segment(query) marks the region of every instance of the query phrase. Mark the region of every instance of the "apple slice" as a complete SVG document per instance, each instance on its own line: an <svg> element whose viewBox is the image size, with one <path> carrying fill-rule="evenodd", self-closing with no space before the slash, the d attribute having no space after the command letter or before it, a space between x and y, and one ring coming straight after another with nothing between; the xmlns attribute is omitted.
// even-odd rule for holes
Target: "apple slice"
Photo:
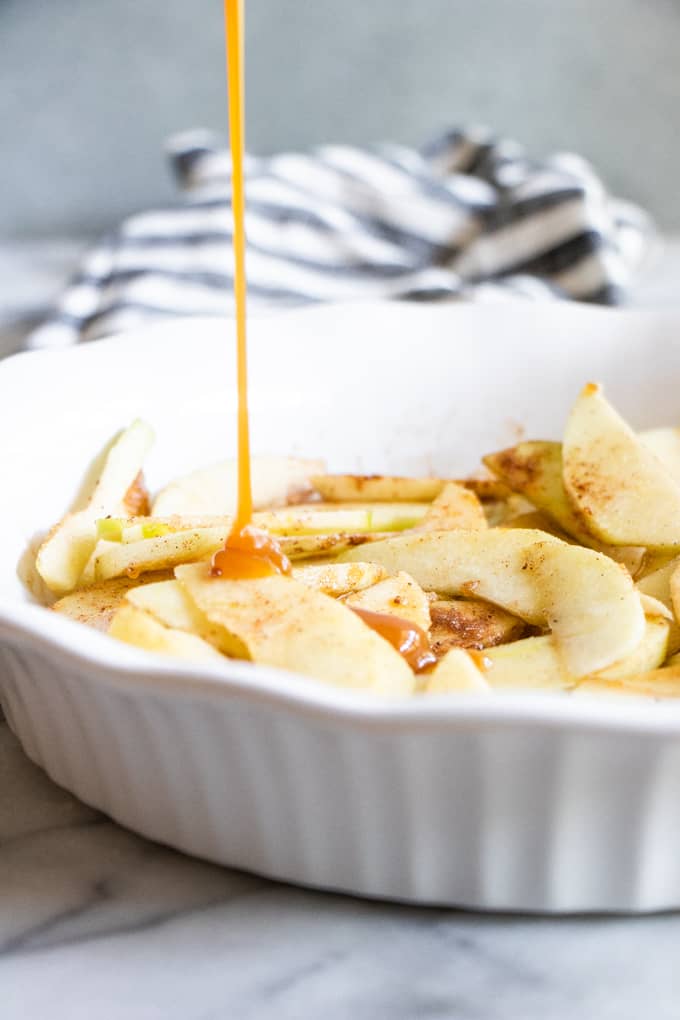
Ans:
<svg viewBox="0 0 680 1020"><path fill-rule="evenodd" d="M80 583L85 585L123 576L137 578L148 572L168 569L180 564L197 561L212 554L223 545L229 530L228 526L193 528L165 533L155 537L128 542L100 540L93 550L81 576ZM279 536L278 541L285 554L292 560L310 559L332 555L350 548L357 548L375 539L381 540L385 533L346 533Z"/></svg>
<svg viewBox="0 0 680 1020"><path fill-rule="evenodd" d="M97 543L83 571L83 582L93 583L124 576L136 579L145 573L172 568L179 563L190 562L209 556L223 545L229 529L223 528L199 528L191 530L173 532L156 537L127 543L101 540Z"/></svg>
<svg viewBox="0 0 680 1020"><path fill-rule="evenodd" d="M370 544L360 551L351 549L340 556L341 561L364 560L381 564L390 574L402 568L413 576L423 588L444 594L474 596L491 602L532 624L551 627L567 670L578 677L605 667L630 653L641 640L644 628L644 616L639 597L626 570L601 553L565 543L537 531L498 528L485 531L454 531L398 536Z"/></svg>
<svg viewBox="0 0 680 1020"><path fill-rule="evenodd" d="M178 514L201 515L218 515L233 514L237 499L237 461L229 460L194 472L174 480L158 493L153 504L153 514L160 517ZM310 476L324 469L323 461L307 459L272 457L253 457L252 462L252 480L253 502L256 509L297 500L311 492Z"/></svg>
<svg viewBox="0 0 680 1020"><path fill-rule="evenodd" d="M567 533L580 540L592 538L573 510L565 494L562 479L562 451L560 442L542 441L525 441L515 446L484 456L481 461L515 492L523 494L537 509L545 513Z"/></svg>
<svg viewBox="0 0 680 1020"><path fill-rule="evenodd" d="M517 640L522 636L526 628L525 622L490 603L474 599L454 598L456 599L437 599L429 603L431 624L429 633L431 648L437 658L441 658L450 648L455 647L479 650Z"/></svg>
<svg viewBox="0 0 680 1020"><path fill-rule="evenodd" d="M680 557L673 560L654 574L645 579L649 583L643 587L644 582L639 586L646 592L659 598L665 605L669 604L673 612L674 620L669 637L669 653L676 653L680 647L680 627L677 622L680 618ZM670 594L670 599L666 599L666 583Z"/></svg>
<svg viewBox="0 0 680 1020"><path fill-rule="evenodd" d="M335 555L347 549L359 547L371 542L382 539L387 536L387 532L362 533L350 532L322 533L307 535L285 536L277 536L277 540L285 554L293 561L312 559Z"/></svg>
<svg viewBox="0 0 680 1020"><path fill-rule="evenodd" d="M197 633L203 637L202 628L206 622L177 580L171 578L164 581L148 584L131 589L126 594L124 601L152 616L165 626L174 629Z"/></svg>
<svg viewBox="0 0 680 1020"><path fill-rule="evenodd" d="M652 453L605 399L599 386L590 384L583 389L570 415L565 432L563 451L563 477L566 490L591 532L599 539L610 544L644 546L656 550L680 550L680 485L656 456Z"/></svg>
<svg viewBox="0 0 680 1020"><path fill-rule="evenodd" d="M578 677L566 666L558 644L552 634L522 639L508 644L487 649L482 653L485 666L485 677L492 688L517 689L570 689L580 682ZM657 616L646 619L642 639L632 652L601 671L588 674L589 679L600 681L619 681L628 676L653 669L661 665L665 658L669 622Z"/></svg>
<svg viewBox="0 0 680 1020"><path fill-rule="evenodd" d="M198 563L176 567L176 576L193 602L210 623L219 628L226 646L231 639L234 643L233 654L245 654L254 662L306 675L325 683L394 696L411 694L414 686L414 675L401 655L343 604L291 578L278 575L263 578L233 581L210 576L209 565Z"/></svg>
<svg viewBox="0 0 680 1020"><path fill-rule="evenodd" d="M436 478L414 478L398 476L326 474L316 473L311 478L311 484L324 500L332 502L352 502L357 501L394 502L398 501L409 502L430 502L438 496L447 482Z"/></svg>
<svg viewBox="0 0 680 1020"><path fill-rule="evenodd" d="M566 689L574 686L577 681L566 668L558 649L557 643L550 634L521 639L505 645L501 645L484 650L485 678L492 688L552 690Z"/></svg>
<svg viewBox="0 0 680 1020"><path fill-rule="evenodd" d="M127 578L118 578L77 590L61 598L51 607L53 611L99 630L107 631L114 614L132 588L144 582ZM150 580L159 581L163 575L154 575Z"/></svg>
<svg viewBox="0 0 680 1020"><path fill-rule="evenodd" d="M643 637L638 646L628 655L621 660L595 673L591 674L591 678L605 680L622 680L629 676L652 670L662 665L666 659L668 643L669 623L665 618L658 616L646 616Z"/></svg>
<svg viewBox="0 0 680 1020"><path fill-rule="evenodd" d="M639 591L660 601L672 610L671 589L670 581L674 573L680 565L680 556L667 558L657 567L636 581L636 586Z"/></svg>
<svg viewBox="0 0 680 1020"><path fill-rule="evenodd" d="M636 587L642 595L654 598L663 604L671 613L671 620L668 641L668 653L673 653L680 649L680 627L677 622L671 588L671 580L680 563L680 557L674 557L636 582ZM680 603L677 608L680 610Z"/></svg>
<svg viewBox="0 0 680 1020"><path fill-rule="evenodd" d="M147 571L162 570L183 563L195 561L213 553L223 544L234 520L228 517L176 517L163 518L109 518L96 522L95 534L105 535L91 549L88 560L81 571L81 583L89 584L124 575L137 577ZM379 504L371 508L344 510L295 507L256 513L253 518L255 526L264 528L277 536L284 552L291 558L306 558L360 545L373 537L381 538L385 532L405 530L422 518L428 507L424 504Z"/></svg>
<svg viewBox="0 0 680 1020"><path fill-rule="evenodd" d="M350 534L399 531L407 530L424 519L430 507L423 503L379 504L361 504L351 507L340 504L331 504L285 507L253 513L253 525L274 534L288 537L346 532ZM206 528L222 528L228 531L233 524L234 516L216 515L174 515L167 517L107 517L97 521L98 537L108 541L128 543L161 536L173 532L190 531Z"/></svg>
<svg viewBox="0 0 680 1020"><path fill-rule="evenodd" d="M234 655L234 639L223 640L222 630L212 624L200 611L179 582L175 578L162 582L154 583L135 588L128 592L125 598L125 602L144 612L166 627L176 630L194 634L227 655ZM245 647L241 645L239 657L244 657L246 653Z"/></svg>
<svg viewBox="0 0 680 1020"><path fill-rule="evenodd" d="M432 672L425 679L422 686L422 693L427 694L456 693L483 694L489 694L491 689L482 672L475 664L471 656L466 652L458 648L453 648L440 660Z"/></svg>
<svg viewBox="0 0 680 1020"><path fill-rule="evenodd" d="M396 503L360 504L348 509L341 504L335 505L327 504L319 509L314 504L262 511L253 515L253 524L274 534L288 536L320 533L325 534L339 532L359 533L364 532L403 531L412 527L425 518L429 508L427 503Z"/></svg>
<svg viewBox="0 0 680 1020"><path fill-rule="evenodd" d="M587 679L578 684L573 693L580 696L623 695L642 697L651 697L659 699L680 697L680 665L673 665L623 677L617 681L598 679Z"/></svg>
<svg viewBox="0 0 680 1020"><path fill-rule="evenodd" d="M359 609L396 616L415 624L427 633L430 626L430 616L429 601L424 591L409 574L401 571L396 574L349 596L344 600L346 605Z"/></svg>
<svg viewBox="0 0 680 1020"><path fill-rule="evenodd" d="M39 549L36 560L36 569L49 589L56 594L62 595L74 590L97 542L97 519L110 515L124 515L130 512L130 506L126 501L129 493L133 495L133 505L138 506L139 476L145 457L153 442L154 436L152 429L144 421L136 420L114 440L105 456L100 475L83 509L65 516L50 533Z"/></svg>
<svg viewBox="0 0 680 1020"><path fill-rule="evenodd" d="M659 617L667 621L672 624L676 621L673 612L665 604L655 597L639 591L641 604L646 617Z"/></svg>
<svg viewBox="0 0 680 1020"><path fill-rule="evenodd" d="M368 588L385 578L385 570L377 564L365 563L323 563L321 564L301 564L293 568L293 577L310 587L334 597L342 596Z"/></svg>
<svg viewBox="0 0 680 1020"><path fill-rule="evenodd" d="M540 531L498 528L483 531L469 531L465 530L407 534L383 539L363 548L361 557L358 550L348 550L338 557L343 562L362 560L381 564L391 575L403 570L412 575L423 589L445 595L460 595L480 598L498 605L533 625L545 623L541 596L531 575L523 568L528 550L539 542L554 542L561 547L566 545Z"/></svg>
<svg viewBox="0 0 680 1020"><path fill-rule="evenodd" d="M215 648L194 634L166 627L151 615L128 603L124 603L117 611L109 628L109 635L134 646L150 651L180 659L209 662L224 662L224 658Z"/></svg>
<svg viewBox="0 0 680 1020"><path fill-rule="evenodd" d="M582 547L544 541L528 551L526 560L527 572L533 575L543 601L544 618L556 640L566 668L573 676L581 676L601 669L630 653L642 639L644 628L644 613L630 576L624 569L604 555Z"/></svg>
<svg viewBox="0 0 680 1020"><path fill-rule="evenodd" d="M512 489L526 497L537 509L545 514L568 535L587 547L603 552L625 565L632 576L636 576L644 563L645 549L637 547L614 547L601 544L587 527L587 522L568 498L563 480L563 460L562 443L547 441L526 441L516 446L484 457L483 461L487 467ZM512 522L508 522L508 526L517 526Z"/></svg>
<svg viewBox="0 0 680 1020"><path fill-rule="evenodd" d="M638 433L639 440L663 463L667 471L680 483L680 428L658 428L648 430Z"/></svg>
<svg viewBox="0 0 680 1020"><path fill-rule="evenodd" d="M488 525L481 502L475 493L456 482L448 482L434 500L421 521L415 526L420 530L450 530L459 528L470 529L487 529Z"/></svg>
<svg viewBox="0 0 680 1020"><path fill-rule="evenodd" d="M556 524L554 520L541 511L533 510L534 511L523 512L515 516L510 517L503 522L502 526L509 528L518 528L526 530L539 530L559 539L568 542L576 541Z"/></svg>

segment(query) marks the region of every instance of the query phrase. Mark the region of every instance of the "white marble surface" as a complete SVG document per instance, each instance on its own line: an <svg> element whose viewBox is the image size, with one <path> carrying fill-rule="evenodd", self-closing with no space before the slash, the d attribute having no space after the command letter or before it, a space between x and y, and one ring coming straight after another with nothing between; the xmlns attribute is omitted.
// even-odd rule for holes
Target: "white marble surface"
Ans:
<svg viewBox="0 0 680 1020"><path fill-rule="evenodd" d="M0 1017L4 1020L275 1020L420 1020L563 1020L641 1020L676 1020L680 1013L680 972L676 964L680 917L671 914L645 918L527 918L405 907L303 891L192 860L126 832L55 786L26 759L5 724L0 722ZM0 354L13 350L73 265L82 245L69 243L0 248ZM676 243L634 294L634 304L680 303L680 244Z"/></svg>
<svg viewBox="0 0 680 1020"><path fill-rule="evenodd" d="M418 1018L474 1020L559 1020L565 1018L678 1020L680 976L676 963L680 917L669 915L638 919L537 919L410 908L300 891L194 861L132 835L75 801L28 762L5 725L0 730L0 1014L4 1020L233 1020L346 1020L414 1020Z"/></svg>

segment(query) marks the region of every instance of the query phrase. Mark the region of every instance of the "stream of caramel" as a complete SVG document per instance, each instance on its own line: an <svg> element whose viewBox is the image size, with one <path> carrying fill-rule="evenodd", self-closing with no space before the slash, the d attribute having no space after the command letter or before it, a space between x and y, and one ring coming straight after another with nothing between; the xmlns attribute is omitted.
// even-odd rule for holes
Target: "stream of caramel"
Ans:
<svg viewBox="0 0 680 1020"><path fill-rule="evenodd" d="M235 521L224 547L212 559L212 575L230 579L257 578L279 573L290 574L292 567L276 539L252 525L253 502L252 493L248 392L246 316L247 312L244 153L245 149L244 82L244 15L243 0L224 0L231 165L234 271L233 275L236 328L237 378L238 497ZM408 621L389 615L356 610L364 622L391 643L406 659L414 669L421 670L432 665L435 660L430 650L427 635Z"/></svg>
<svg viewBox="0 0 680 1020"><path fill-rule="evenodd" d="M245 137L244 18L243 0L224 0L231 167L234 272L233 277L236 329L237 382L238 498L234 524L223 549L216 553L212 562L212 575L234 579L251 578L291 572L291 565L275 539L252 525L253 500L252 495L248 392L246 313L247 299L245 253L245 191L244 168Z"/></svg>

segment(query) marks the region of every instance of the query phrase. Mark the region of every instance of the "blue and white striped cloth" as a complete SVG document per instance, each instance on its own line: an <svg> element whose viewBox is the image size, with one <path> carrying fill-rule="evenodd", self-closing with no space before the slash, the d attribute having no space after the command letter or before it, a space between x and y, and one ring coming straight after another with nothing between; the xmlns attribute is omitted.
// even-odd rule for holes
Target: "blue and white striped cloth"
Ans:
<svg viewBox="0 0 680 1020"><path fill-rule="evenodd" d="M531 161L516 142L495 138L485 129L453 130L421 150L388 144L371 150L338 145L321 147L309 154L284 154L247 160L247 261L250 307L346 300L393 298L418 300L495 299L511 295L537 299L569 298L609 304L619 302L644 253L651 230L647 217L635 206L611 198L593 169L577 155L557 155L541 162ZM170 141L170 157L182 194L178 206L133 215L91 252L46 323L29 338L30 347L60 347L175 316L228 315L233 312L229 154L211 134L193 131Z"/></svg>

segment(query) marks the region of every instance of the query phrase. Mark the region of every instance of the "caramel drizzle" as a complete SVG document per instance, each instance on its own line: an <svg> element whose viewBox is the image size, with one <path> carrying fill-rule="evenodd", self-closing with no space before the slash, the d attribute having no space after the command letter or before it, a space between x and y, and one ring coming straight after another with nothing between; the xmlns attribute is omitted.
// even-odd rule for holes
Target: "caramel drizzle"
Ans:
<svg viewBox="0 0 680 1020"><path fill-rule="evenodd" d="M359 608L351 607L354 612L361 618L363 622L391 644L402 656L415 672L421 672L435 664L437 660L431 650L428 636L424 630L409 620L389 614L380 613Z"/></svg>
<svg viewBox="0 0 680 1020"><path fill-rule="evenodd" d="M251 522L253 510L248 395L247 344L246 316L247 304L245 253L245 190L244 167L245 133L244 98L244 23L243 0L224 0L229 118L229 134L232 169L232 198L234 271L233 278L236 327L237 382L238 494L236 517L223 549L216 553L212 562L212 575L233 579L260 577L278 573L289 574L292 566L276 540L264 532L254 528Z"/></svg>
<svg viewBox="0 0 680 1020"><path fill-rule="evenodd" d="M233 276L236 329L237 381L238 497L236 517L224 547L213 556L211 575L231 579L257 578L277 574L290 574L292 569L290 562L275 539L252 525L253 502L252 491L248 391L247 348L247 312L244 155L245 148L244 81L244 19L243 0L224 0L231 167L234 271ZM416 672L433 666L436 660L430 649L428 636L421 628L401 618L360 609L354 609L364 622L392 645Z"/></svg>

